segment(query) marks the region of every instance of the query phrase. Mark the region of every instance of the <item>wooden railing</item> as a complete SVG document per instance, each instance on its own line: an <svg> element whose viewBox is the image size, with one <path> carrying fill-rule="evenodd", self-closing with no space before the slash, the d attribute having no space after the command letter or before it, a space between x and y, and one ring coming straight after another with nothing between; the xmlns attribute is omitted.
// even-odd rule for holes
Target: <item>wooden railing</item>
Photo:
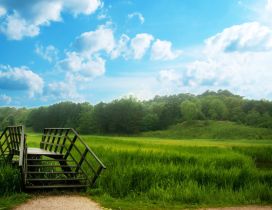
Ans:
<svg viewBox="0 0 272 210"><path fill-rule="evenodd" d="M26 137L24 131L23 126L9 126L5 128L0 137L0 156L5 162L9 162L12 161L14 155L18 155L19 157L18 163L21 171L23 182L24 184L26 180L25 177L27 165L26 159L27 153Z"/></svg>
<svg viewBox="0 0 272 210"><path fill-rule="evenodd" d="M76 131L72 128L45 128L43 133L42 138L40 145L40 148L45 150L63 155L64 160L74 161L76 167L71 169L75 173L82 172L88 181L91 186L93 186L96 180L102 171L102 170L107 168L104 165L89 147L80 137Z"/></svg>
<svg viewBox="0 0 272 210"><path fill-rule="evenodd" d="M19 155L20 151L21 134L24 133L23 128L22 126L9 126L5 128L0 137L0 156L6 160L11 160L14 154L15 155Z"/></svg>

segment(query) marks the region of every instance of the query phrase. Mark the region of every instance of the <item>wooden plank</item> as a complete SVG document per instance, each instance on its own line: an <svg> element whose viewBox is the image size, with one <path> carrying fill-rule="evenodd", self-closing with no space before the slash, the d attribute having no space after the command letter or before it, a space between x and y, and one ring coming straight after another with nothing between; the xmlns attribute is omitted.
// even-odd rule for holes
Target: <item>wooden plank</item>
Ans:
<svg viewBox="0 0 272 210"><path fill-rule="evenodd" d="M77 163L77 167L75 171L78 172L82 164L85 159L88 152L88 150L86 147L85 149L78 164Z"/></svg>
<svg viewBox="0 0 272 210"><path fill-rule="evenodd" d="M61 130L63 129L59 130L59 136L57 140L57 143L55 144L55 148L54 152L57 152L58 150L58 146L60 142L62 136L63 130Z"/></svg>
<svg viewBox="0 0 272 210"><path fill-rule="evenodd" d="M44 149L47 150L48 146L47 142L48 144L50 142L51 134L53 130L48 130L50 131L46 134L48 134L47 139L45 142L46 144Z"/></svg>
<svg viewBox="0 0 272 210"><path fill-rule="evenodd" d="M66 140L70 131L70 129L68 130L66 130L65 135L63 139L62 145L64 146L62 148L61 146L60 152L62 155L63 151L63 150L65 147Z"/></svg>
<svg viewBox="0 0 272 210"><path fill-rule="evenodd" d="M64 157L64 159L67 159L68 155L69 156L72 149L74 145L76 140L77 140L77 135L74 135L73 139L71 140L69 136L67 136L67 139L69 139L71 143L70 144L68 148Z"/></svg>
<svg viewBox="0 0 272 210"><path fill-rule="evenodd" d="M49 189L54 188L52 189L59 188L84 188L88 186L86 185L36 185L32 186L25 186L26 189Z"/></svg>
<svg viewBox="0 0 272 210"><path fill-rule="evenodd" d="M53 152L50 152L50 151L38 148L27 148L27 154L30 155L49 155L54 156L54 155L58 156L61 155L61 154Z"/></svg>
<svg viewBox="0 0 272 210"><path fill-rule="evenodd" d="M43 149L44 149L46 136L48 131L44 129L43 136L42 134L42 139L40 144L40 148Z"/></svg>
<svg viewBox="0 0 272 210"><path fill-rule="evenodd" d="M55 130L52 140L52 144L50 146L49 151L52 151L54 144L54 142L59 131L60 130L56 129Z"/></svg>
<svg viewBox="0 0 272 210"><path fill-rule="evenodd" d="M12 146L13 148L11 149L16 150L16 146L15 141L12 134L11 129L12 128L8 128L9 137L12 144Z"/></svg>

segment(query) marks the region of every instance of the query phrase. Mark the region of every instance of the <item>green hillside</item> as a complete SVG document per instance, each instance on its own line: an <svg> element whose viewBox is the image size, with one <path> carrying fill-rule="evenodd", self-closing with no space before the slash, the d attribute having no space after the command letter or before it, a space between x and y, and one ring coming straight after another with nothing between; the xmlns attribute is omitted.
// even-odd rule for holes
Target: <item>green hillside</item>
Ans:
<svg viewBox="0 0 272 210"><path fill-rule="evenodd" d="M169 127L169 129L160 131L151 131L142 133L143 136L152 137L166 138L183 139L183 138L190 139L272 139L272 129L260 128L253 127L240 124L232 122L224 121L194 121L190 122L185 122Z"/></svg>

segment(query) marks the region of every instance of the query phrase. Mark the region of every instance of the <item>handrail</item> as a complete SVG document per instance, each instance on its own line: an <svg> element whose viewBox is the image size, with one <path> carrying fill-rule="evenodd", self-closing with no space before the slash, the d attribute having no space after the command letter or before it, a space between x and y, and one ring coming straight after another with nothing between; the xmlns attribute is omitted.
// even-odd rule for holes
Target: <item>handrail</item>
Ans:
<svg viewBox="0 0 272 210"><path fill-rule="evenodd" d="M64 159L71 159L77 166L74 172L78 173L79 169L84 175L89 182L91 186L93 185L103 169L106 169L106 167L90 148L82 139L76 131L72 128L45 128L43 134L40 144L41 149L43 149L62 154ZM91 177L91 173L93 176Z"/></svg>
<svg viewBox="0 0 272 210"><path fill-rule="evenodd" d="M22 179L25 185L26 181L26 171L27 165L26 167L27 162L26 161L27 151L26 136L25 136L23 127L20 128L22 129L21 132L20 140L19 159L19 167L21 171Z"/></svg>
<svg viewBox="0 0 272 210"><path fill-rule="evenodd" d="M27 162L26 161L27 151L26 138L24 133L24 129L22 125L18 125L20 126L9 126L5 128L0 137L0 140L3 138L4 139L2 142L0 141L0 152L1 152L0 156L2 155L5 161L11 161L13 157L14 154L19 156L19 161L18 163L24 183L25 185L26 180L25 173L27 166L26 167ZM6 147L4 150L2 147L4 144Z"/></svg>
<svg viewBox="0 0 272 210"><path fill-rule="evenodd" d="M100 165L101 165L103 169L106 169L106 167L101 161L89 147L81 138L76 131L72 128L71 129L78 137L78 138L82 144L86 147L96 160L97 161L98 161Z"/></svg>

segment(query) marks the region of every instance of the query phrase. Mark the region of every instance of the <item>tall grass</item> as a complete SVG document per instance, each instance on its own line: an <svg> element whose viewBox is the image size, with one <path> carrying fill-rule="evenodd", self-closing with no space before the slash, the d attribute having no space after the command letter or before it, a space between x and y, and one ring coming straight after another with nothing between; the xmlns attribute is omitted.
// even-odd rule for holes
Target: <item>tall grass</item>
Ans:
<svg viewBox="0 0 272 210"><path fill-rule="evenodd" d="M162 206L167 209L170 206L184 205L189 206L217 206L251 204L272 204L272 168L259 168L256 164L256 159L261 159L262 161L271 162L272 146L270 140L226 140L222 141L212 140L172 140L166 139L162 140L153 138L139 137L113 137L83 136L84 140L87 142L97 155L103 161L107 168L98 179L95 188L88 190L91 194L96 196L106 207L112 208L115 201L126 201L126 205L120 206L125 209L128 202L133 203L137 202L137 206L141 205L145 202L145 205ZM36 138L34 143L30 139L29 144L37 145ZM142 205L138 209L145 208ZM136 209L133 205L132 209Z"/></svg>
<svg viewBox="0 0 272 210"><path fill-rule="evenodd" d="M6 195L10 195L21 191L21 178L20 171L12 166L11 165L0 162L0 196Z"/></svg>
<svg viewBox="0 0 272 210"><path fill-rule="evenodd" d="M256 167L254 159L249 155L258 149L248 145L245 147L231 147L175 146L161 147L160 150L147 148L142 143L141 147L137 146L134 150L130 148L127 151L124 146L120 147L117 140L116 145L109 147L106 140L103 147L99 142L96 146L96 137L94 140L88 139L92 144L95 151L98 155L105 162L107 169L98 180L96 187L93 191L96 194L105 195L117 199L146 200L150 202L161 202L173 204L206 205L255 204L272 203L272 170L262 170ZM266 151L264 147L258 147L259 150ZM270 158L271 154L265 158ZM141 140L137 143L141 144ZM152 144L151 140L148 144Z"/></svg>

